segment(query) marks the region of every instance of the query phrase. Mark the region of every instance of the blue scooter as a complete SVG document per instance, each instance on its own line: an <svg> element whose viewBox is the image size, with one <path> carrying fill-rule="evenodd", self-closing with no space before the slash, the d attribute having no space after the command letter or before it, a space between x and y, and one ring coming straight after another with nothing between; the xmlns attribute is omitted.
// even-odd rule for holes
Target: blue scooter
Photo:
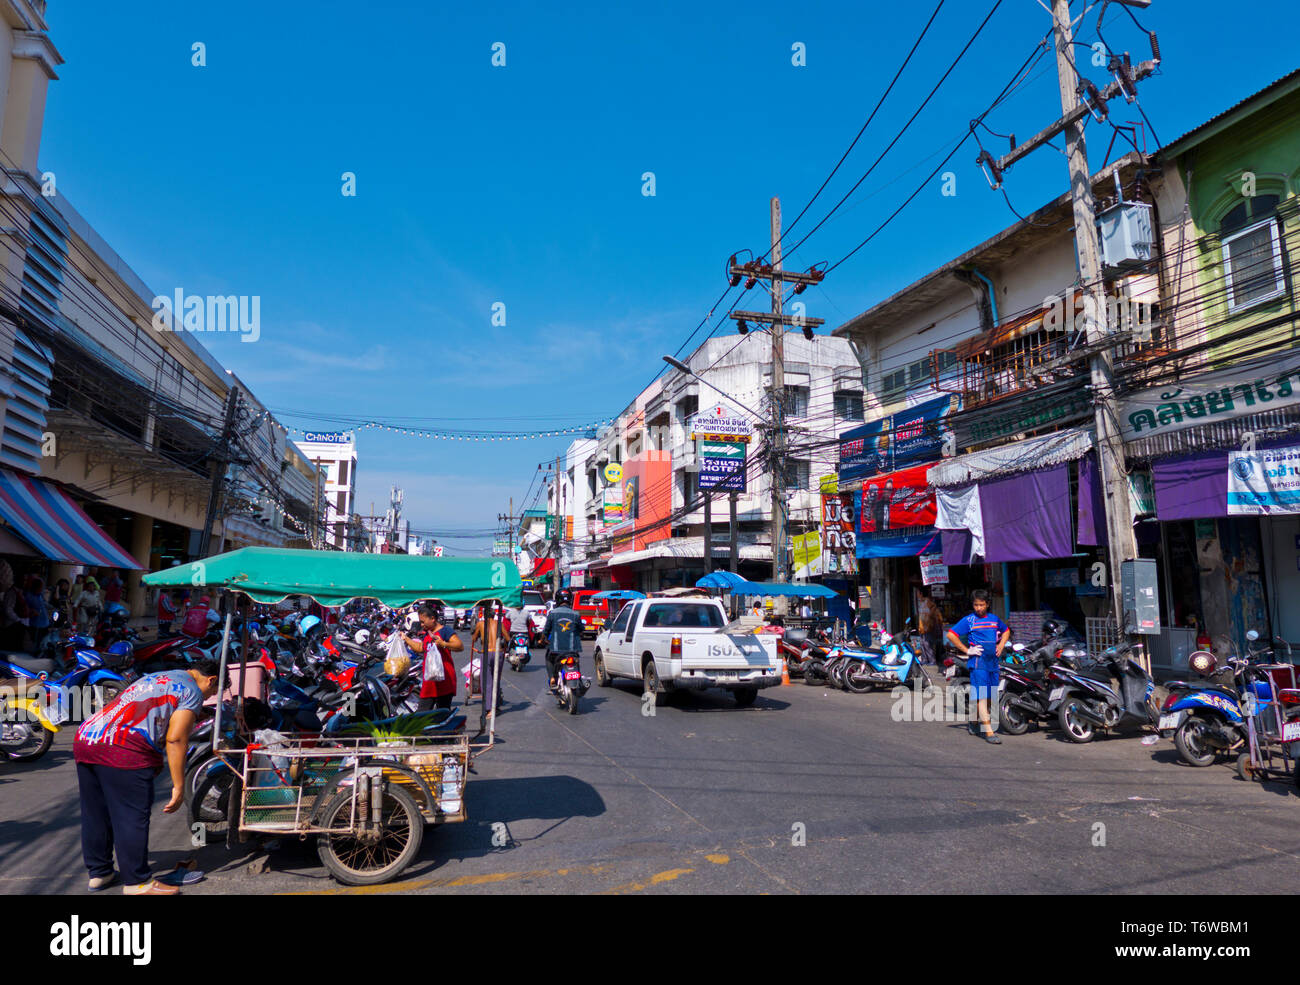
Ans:
<svg viewBox="0 0 1300 985"><path fill-rule="evenodd" d="M880 687L890 688L909 684L915 689L930 690L930 680L919 662L919 658L906 633L893 637L872 623L872 631L878 631L881 646L861 649L844 648L843 652L847 662L843 671L843 679L846 689L854 693L868 693ZM910 633L911 619L905 624Z"/></svg>
<svg viewBox="0 0 1300 985"><path fill-rule="evenodd" d="M32 657L21 653L0 653L0 676L8 676L41 682L47 689L63 694L72 689L87 686L102 688L104 704L108 703L129 686L129 681L122 675L106 667L104 656L92 648L94 642L88 637L78 636L71 639L75 647L75 665L60 677L52 677L54 665L52 660Z"/></svg>

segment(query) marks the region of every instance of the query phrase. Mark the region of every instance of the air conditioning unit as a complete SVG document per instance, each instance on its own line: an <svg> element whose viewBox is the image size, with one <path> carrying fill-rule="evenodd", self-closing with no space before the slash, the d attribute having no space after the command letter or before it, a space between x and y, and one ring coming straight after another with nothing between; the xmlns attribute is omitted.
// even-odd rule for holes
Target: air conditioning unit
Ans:
<svg viewBox="0 0 1300 985"><path fill-rule="evenodd" d="M1109 267L1122 269L1144 265L1152 259L1155 243L1152 206L1141 203L1121 202L1097 214L1097 224L1103 264Z"/></svg>

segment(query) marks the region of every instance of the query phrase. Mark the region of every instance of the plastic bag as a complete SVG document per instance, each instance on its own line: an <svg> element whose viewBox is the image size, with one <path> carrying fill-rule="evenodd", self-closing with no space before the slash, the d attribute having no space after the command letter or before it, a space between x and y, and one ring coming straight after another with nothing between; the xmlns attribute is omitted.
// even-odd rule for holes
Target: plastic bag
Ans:
<svg viewBox="0 0 1300 985"><path fill-rule="evenodd" d="M446 676L442 651L434 644L438 638L434 636L429 639L424 656L422 679L426 681L443 682Z"/></svg>
<svg viewBox="0 0 1300 985"><path fill-rule="evenodd" d="M388 652L384 664L385 673L391 676L400 677L404 675L409 671L411 663L411 654L400 634L394 632L390 637L388 643Z"/></svg>

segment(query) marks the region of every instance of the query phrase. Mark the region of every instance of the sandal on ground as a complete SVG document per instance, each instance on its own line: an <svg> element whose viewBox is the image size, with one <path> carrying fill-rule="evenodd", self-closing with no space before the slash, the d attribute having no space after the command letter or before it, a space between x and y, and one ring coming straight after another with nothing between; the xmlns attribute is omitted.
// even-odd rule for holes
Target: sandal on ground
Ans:
<svg viewBox="0 0 1300 985"><path fill-rule="evenodd" d="M146 883L124 887L124 895L155 895L166 896L177 895L180 891L178 887L166 885L154 879Z"/></svg>

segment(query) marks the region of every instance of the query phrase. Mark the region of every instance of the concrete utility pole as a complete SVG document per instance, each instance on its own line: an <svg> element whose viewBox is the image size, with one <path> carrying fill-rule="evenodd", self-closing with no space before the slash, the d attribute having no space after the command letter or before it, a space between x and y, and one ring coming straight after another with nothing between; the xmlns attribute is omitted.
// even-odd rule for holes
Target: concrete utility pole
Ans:
<svg viewBox="0 0 1300 985"><path fill-rule="evenodd" d="M730 546L730 570L733 574L738 572L738 523L737 519L738 499L738 492L729 492L729 524Z"/></svg>
<svg viewBox="0 0 1300 985"><path fill-rule="evenodd" d="M1117 622L1123 612L1121 576L1121 562L1137 557L1122 437L1118 430L1118 410L1115 396L1110 348L1102 344L1113 330L1106 320L1107 310L1092 187L1082 118L1068 125L1065 130L1080 273L1088 307L1087 341L1094 349L1090 369L1094 397L1098 461L1105 494L1105 507L1110 561L1109 584ZM1063 114L1072 114L1080 105L1072 57L1072 30L1068 0L1052 0L1059 88Z"/></svg>
<svg viewBox="0 0 1300 985"><path fill-rule="evenodd" d="M557 456L555 467L555 531L554 542L555 564L553 572L553 599L561 589L561 545L563 530L562 495L562 487L561 472L562 456Z"/></svg>
<svg viewBox="0 0 1300 985"><path fill-rule="evenodd" d="M208 555L224 479L232 458L231 451L231 441L240 399L239 389L233 384L228 391L223 422L222 432L217 452L212 459L212 478L204 525L198 547L199 556L204 559Z"/></svg>
<svg viewBox="0 0 1300 985"><path fill-rule="evenodd" d="M772 270L771 289L771 309L775 319L771 329L772 337L771 394L772 507L771 532L773 559L773 580L778 583L785 581L785 488L786 446L784 402L784 339L785 329L781 319L783 303L782 292L783 288L781 254L781 215L779 198L772 197L770 204L771 255Z"/></svg>

